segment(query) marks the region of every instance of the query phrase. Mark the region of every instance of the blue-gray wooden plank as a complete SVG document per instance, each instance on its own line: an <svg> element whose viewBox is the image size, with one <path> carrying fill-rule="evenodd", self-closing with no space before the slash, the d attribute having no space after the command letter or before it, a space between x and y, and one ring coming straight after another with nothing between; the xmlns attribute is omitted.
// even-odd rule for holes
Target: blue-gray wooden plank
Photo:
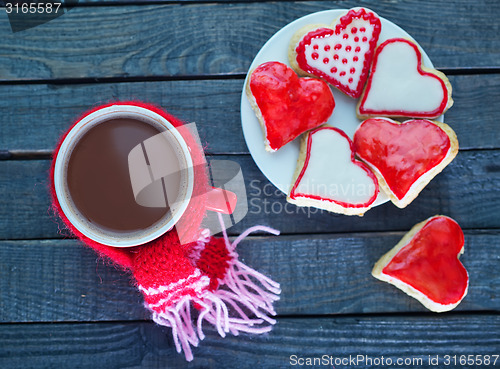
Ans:
<svg viewBox="0 0 500 369"><path fill-rule="evenodd" d="M312 316L317 315L428 312L422 305L391 285L376 280L370 273L375 262L398 242L404 233L375 232L377 233L281 236L252 236L240 244L237 251L241 259L248 265L279 282L282 289L281 300L275 304L279 316L288 315ZM97 259L97 255L75 240L33 240L29 241L0 241L0 323L27 322L119 321L148 319L149 315L143 306L142 296L130 282L128 274ZM500 311L500 275L497 271L500 259L496 249L500 241L500 231L465 231L465 252L461 259L468 271L470 278L469 293L455 311L467 312L474 311Z"/></svg>
<svg viewBox="0 0 500 369"><path fill-rule="evenodd" d="M249 155L216 156L215 158L234 160L241 166L246 185L248 206L248 213L244 219L229 230L232 234L241 233L245 228L258 224L264 224L280 229L284 234L323 233L339 233L365 231L406 231L418 222L436 214L443 214L453 217L466 229L500 229L500 189L498 185L500 178L500 150L461 151L453 162L429 184L411 204L404 209L400 209L389 203L373 208L362 217L332 214L315 208L299 207L286 202L285 195L278 190L264 177ZM48 192L49 160L5 160L0 163L0 239L61 238L55 216L49 212L50 202Z"/></svg>
<svg viewBox="0 0 500 369"><path fill-rule="evenodd" d="M186 121L195 122L208 151L215 154L226 153L249 153L242 134L240 112L240 102L243 85L243 79L234 80L200 80L176 81L119 83L75 84L53 85L40 84L16 85L0 85L0 150L29 151L43 150L50 151L54 149L58 139L76 118L92 107L105 102L120 100L138 100L159 105L171 113ZM445 120L456 132L462 149L500 148L500 130L497 117L498 101L500 101L500 73L489 75L456 75L450 76L455 104L445 115Z"/></svg>
<svg viewBox="0 0 500 369"><path fill-rule="evenodd" d="M360 5L358 1L334 2L279 2L212 3L114 6L88 6L76 7L64 15L37 27L13 34L6 15L0 22L0 66L0 80L13 81L18 80L117 77L226 75L246 73L251 62L262 45L276 32L291 21L313 12L335 8L347 8ZM476 1L458 0L449 6L433 1L401 1L379 2L372 0L363 3L410 33L422 45L438 69L468 68L500 68L500 40L497 36L499 29L500 3L493 1Z"/></svg>
<svg viewBox="0 0 500 369"><path fill-rule="evenodd" d="M250 336L245 334L235 337L229 335L221 339L213 328L205 327L207 336L193 352L196 359L188 364L182 355L175 352L170 330L158 327L151 323L138 322L105 324L46 324L0 325L0 365L4 368L120 368L208 368L215 369L254 368L287 369L292 367L315 368L447 368L491 368L499 365L500 329L500 317L496 315L458 315L424 317L406 316L296 318L279 319L273 331L262 336ZM325 361L307 365L306 358L322 358L325 354ZM476 365L485 360L485 355L489 355L487 365ZM439 362L435 366L436 355Z"/></svg>

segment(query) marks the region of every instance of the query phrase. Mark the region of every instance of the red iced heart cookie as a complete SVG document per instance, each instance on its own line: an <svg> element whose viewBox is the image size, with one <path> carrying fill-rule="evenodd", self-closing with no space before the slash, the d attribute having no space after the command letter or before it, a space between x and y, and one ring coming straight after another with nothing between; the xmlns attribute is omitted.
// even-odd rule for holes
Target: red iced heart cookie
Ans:
<svg viewBox="0 0 500 369"><path fill-rule="evenodd" d="M304 132L325 123L331 115L335 106L335 102L329 86L323 81L311 78L299 78L292 69L279 62L268 62L258 66L251 74L247 86L247 95L264 131L266 147L267 151L275 151L294 139Z"/></svg>
<svg viewBox="0 0 500 369"><path fill-rule="evenodd" d="M354 158L352 143L346 134L337 128L327 126L323 126L308 132L303 139L292 186L287 201L300 206L312 206L334 212L349 215L363 215L373 204L378 194L378 183L376 178L368 167Z"/></svg>
<svg viewBox="0 0 500 369"><path fill-rule="evenodd" d="M372 275L381 280L392 284L418 300L429 309L436 312L448 311L457 306L467 293L468 285L468 273L458 258L463 253L464 239L463 233L460 227L453 219L443 216L434 216L414 226L393 249L386 254L375 264Z"/></svg>
<svg viewBox="0 0 500 369"><path fill-rule="evenodd" d="M376 116L428 118L437 118L453 105L453 101L451 97L452 88L446 76L442 73L434 69L428 68L422 65L422 55L417 45L409 39L394 38L384 42L376 50L367 84L357 108L358 117L364 118Z"/></svg>
<svg viewBox="0 0 500 369"><path fill-rule="evenodd" d="M451 162L458 152L458 142L454 132L447 124L426 120L410 120L400 123L387 118L372 118L361 123L354 135L354 146L356 155L373 169L378 177L381 188L388 194L395 205L402 208L408 205L430 181L435 176Z"/></svg>
<svg viewBox="0 0 500 369"><path fill-rule="evenodd" d="M357 98L361 95L368 73L381 29L381 22L375 13L363 8L355 8L350 10L330 27L308 26L298 31L293 37L290 44L289 57L292 67L300 73L321 77L344 93L352 97Z"/></svg>

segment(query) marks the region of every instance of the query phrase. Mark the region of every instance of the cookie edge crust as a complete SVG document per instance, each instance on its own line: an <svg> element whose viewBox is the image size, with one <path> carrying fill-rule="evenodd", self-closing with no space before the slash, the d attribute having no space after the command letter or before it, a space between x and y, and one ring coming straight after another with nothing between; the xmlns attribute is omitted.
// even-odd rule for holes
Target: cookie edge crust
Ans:
<svg viewBox="0 0 500 369"><path fill-rule="evenodd" d="M273 149L270 145L270 143L267 137L267 128L261 111L251 90L250 85L252 75L256 68L254 68L249 72L249 76L245 87L246 95L251 107L255 114L258 120L261 127L261 131L263 135L265 147L266 152L275 153L278 149Z"/></svg>
<svg viewBox="0 0 500 369"><path fill-rule="evenodd" d="M321 28L330 28L330 25L324 24L310 24L302 27L295 32L291 39L289 43L288 52L288 59L290 66L298 75L316 78L320 78L319 77L309 73L300 68L298 64L296 59L297 55L296 49L298 45L302 40L308 33ZM339 19L338 17L333 24ZM330 85L326 80L326 81L330 87Z"/></svg>

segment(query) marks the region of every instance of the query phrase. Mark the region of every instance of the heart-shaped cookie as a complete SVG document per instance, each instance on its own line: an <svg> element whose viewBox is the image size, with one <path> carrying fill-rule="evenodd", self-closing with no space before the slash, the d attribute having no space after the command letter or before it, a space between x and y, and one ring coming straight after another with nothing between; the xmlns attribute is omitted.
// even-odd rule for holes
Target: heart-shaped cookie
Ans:
<svg viewBox="0 0 500 369"><path fill-rule="evenodd" d="M357 113L360 118L379 116L397 117L436 118L442 114L454 104L451 96L452 88L446 76L437 70L428 68L422 65L422 55L417 45L410 40L399 38L393 38L382 43L376 50L368 81L357 108Z"/></svg>
<svg viewBox="0 0 500 369"><path fill-rule="evenodd" d="M264 132L266 151L275 151L294 139L304 132L325 123L331 115L335 106L335 102L329 86L322 80L311 78L299 78L293 70L284 64L277 62L265 62L252 71L247 83L246 92L251 105L255 112Z"/></svg>
<svg viewBox="0 0 500 369"><path fill-rule="evenodd" d="M468 273L458 258L463 253L464 241L463 233L460 227L453 219L443 216L434 216L414 226L393 249L383 256L374 266L372 274L375 278L392 284L411 296L419 300L424 306L433 311L438 312L448 311L457 306L467 293L468 285Z"/></svg>
<svg viewBox="0 0 500 369"><path fill-rule="evenodd" d="M291 203L301 206L312 206L334 212L349 215L363 215L372 205L378 194L378 183L376 177L366 165L355 159L352 142L344 132L334 127L324 126L308 132L303 139L291 189L287 199Z"/></svg>
<svg viewBox="0 0 500 369"><path fill-rule="evenodd" d="M289 49L289 58L291 65L299 74L303 74L321 77L347 95L356 98L360 96L366 81L381 29L381 22L377 15L371 11L364 8L353 8L331 25L333 26L309 25L299 30L292 38Z"/></svg>
<svg viewBox="0 0 500 369"><path fill-rule="evenodd" d="M407 206L431 180L435 176L447 165L452 161L458 152L458 142L454 131L446 124L439 122L427 120L410 120L400 123L387 118L373 118L363 121L356 131L353 139L356 155L373 169L378 178L381 188L387 193L394 204L401 208Z"/></svg>

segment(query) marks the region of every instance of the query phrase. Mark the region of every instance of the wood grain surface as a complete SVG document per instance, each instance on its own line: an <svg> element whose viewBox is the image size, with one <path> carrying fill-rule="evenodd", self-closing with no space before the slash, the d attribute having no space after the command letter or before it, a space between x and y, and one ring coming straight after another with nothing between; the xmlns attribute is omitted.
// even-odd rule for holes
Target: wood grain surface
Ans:
<svg viewBox="0 0 500 369"><path fill-rule="evenodd" d="M262 45L283 26L300 17L314 12L336 8L348 8L361 5L356 1L334 2L281 2L226 3L111 6L91 6L77 7L63 16L40 26L13 34L5 17L0 23L0 66L0 80L7 81L125 77L230 75L246 73L251 62ZM448 7L439 2L403 1L378 2L373 0L362 4L402 27L420 43L438 69L500 68L500 41L497 36L500 5L497 1L470 2L465 0L458 0Z"/></svg>
<svg viewBox="0 0 500 369"><path fill-rule="evenodd" d="M415 312L426 313L426 309L419 303L391 285L376 280L370 274L375 262L401 239L403 233L378 232L374 233L308 236L251 237L239 245L238 252L244 262L280 282L282 290L281 300L275 304L279 316L287 315L302 316ZM147 318L148 314L143 307L141 294L129 283L128 274L121 270L111 267L76 240L35 240L31 241L0 241L0 323L25 322L141 320ZM499 231L471 231L465 233L465 252L461 259L470 276L469 293L455 311L500 311L500 296L496 293L500 282L500 275L491 273L499 265L500 257L495 252Z"/></svg>
<svg viewBox="0 0 500 369"><path fill-rule="evenodd" d="M143 322L57 324L0 325L0 340L5 343L0 347L0 362L5 368L28 367L58 368L63 367L86 368L214 368L270 368L275 369L295 367L290 364L300 358L330 356L336 359L359 355L373 359L383 357L394 361L392 366L384 366L361 362L357 365L335 365L336 368L354 367L371 368L389 367L400 368L443 368L447 367L476 368L481 367L474 365L445 365L445 355L465 355L472 353L479 355L498 353L500 321L500 316L470 315L449 315L445 316L400 316L295 318L280 318L272 333L261 336L229 336L221 338L209 327L205 329L207 336L200 346L193 350L196 360L187 364L183 357L177 354L168 330ZM397 358L424 361L413 361L413 365L396 365ZM439 355L439 365L429 365L429 357ZM332 364L301 367L332 368Z"/></svg>
<svg viewBox="0 0 500 369"><path fill-rule="evenodd" d="M263 175L248 155L218 156L214 159L227 159L235 161L241 166L246 186L248 206L248 213L242 222L229 229L230 234L238 234L248 227L258 224L265 224L281 230L284 234L305 233L331 233L369 231L407 231L416 223L436 214L443 214L453 217L465 229L500 229L500 189L498 185L500 177L500 167L496 164L500 159L500 151L496 150L462 151L449 166L432 181L408 207L400 210L390 202L374 208L367 212L364 217L337 215L313 208L299 207L286 202L285 195L275 188ZM58 238L63 236L58 231L59 222L51 212L48 191L48 171L51 164L48 160L9 160L0 162L0 192L4 194L0 199L0 239Z"/></svg>
<svg viewBox="0 0 500 369"><path fill-rule="evenodd" d="M187 122L196 122L202 140L207 144L207 151L214 154L227 153L249 153L241 129L240 104L243 82L242 78L236 80L199 80L154 82L42 85L0 85L0 109L3 113L0 117L0 149L15 151L24 151L37 150L50 151L54 149L58 139L74 120L90 108L109 101L140 100L158 105ZM496 110L500 99L500 75L476 75L450 76L455 104L445 115L445 120L457 133L461 149L500 148L500 141L497 134L498 122Z"/></svg>
<svg viewBox="0 0 500 369"><path fill-rule="evenodd" d="M0 259L0 368L262 368L319 367L352 368L492 368L484 365L445 365L445 355L500 355L500 252L500 140L497 113L500 96L500 2L493 0L436 2L429 0L304 1L204 0L80 0L78 5L63 16L35 28L13 33L6 15L0 18ZM233 236L258 223L281 229L282 236L253 235L237 246L241 260L281 283L281 300L276 303L277 323L271 334L220 338L215 330L205 325L206 339L194 350L195 360L189 364L176 352L170 330L153 324L128 273L115 268L71 236L51 212L47 185L51 154L61 134L86 110L101 103L119 100L139 100L159 105L183 120L196 123L210 160L235 160L241 167L245 180L249 214L228 232ZM427 186L412 204L401 210L389 203L371 209L363 218L337 215L287 204L284 196L264 177L251 158L241 130L240 103L244 79L251 62L264 43L283 26L300 17L320 10L366 6L403 28L417 40L437 67L448 75L453 86L454 105L444 119L456 131L461 149L455 160ZM437 213L453 217L465 231L465 252L461 259L470 274L469 293L455 311L436 315L391 285L375 280L370 274L371 268L413 225ZM292 354L298 358L344 358L360 355L373 358L412 359L410 364L377 365L362 362L357 365L293 365ZM438 366L429 363L429 355L440 358Z"/></svg>

